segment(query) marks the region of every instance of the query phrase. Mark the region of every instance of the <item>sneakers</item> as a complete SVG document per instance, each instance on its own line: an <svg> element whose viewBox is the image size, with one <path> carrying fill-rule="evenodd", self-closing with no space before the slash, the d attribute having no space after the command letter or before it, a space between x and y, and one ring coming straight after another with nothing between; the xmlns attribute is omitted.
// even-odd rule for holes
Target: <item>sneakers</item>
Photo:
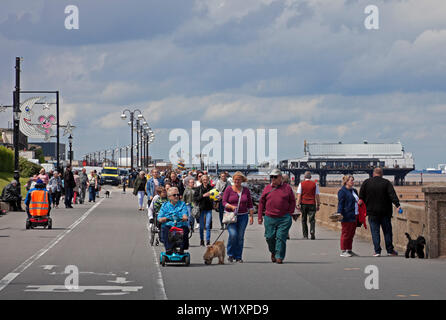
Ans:
<svg viewBox="0 0 446 320"><path fill-rule="evenodd" d="M207 241L206 244L208 246L210 246L210 241Z"/></svg>
<svg viewBox="0 0 446 320"><path fill-rule="evenodd" d="M355 253L351 250L348 250L348 253L352 256L359 256L359 255Z"/></svg>
<svg viewBox="0 0 446 320"><path fill-rule="evenodd" d="M243 260L241 259L236 259L236 262L243 263Z"/></svg>
<svg viewBox="0 0 446 320"><path fill-rule="evenodd" d="M375 253L374 252L373 257L379 257L382 255L379 253Z"/></svg>
<svg viewBox="0 0 446 320"><path fill-rule="evenodd" d="M341 251L343 252L339 255L342 257L352 257L352 255L347 251Z"/></svg>
<svg viewBox="0 0 446 320"><path fill-rule="evenodd" d="M228 262L232 263L234 260L235 259L231 256L228 256Z"/></svg>
<svg viewBox="0 0 446 320"><path fill-rule="evenodd" d="M387 256L398 256L398 252L394 250L393 251L387 254Z"/></svg>

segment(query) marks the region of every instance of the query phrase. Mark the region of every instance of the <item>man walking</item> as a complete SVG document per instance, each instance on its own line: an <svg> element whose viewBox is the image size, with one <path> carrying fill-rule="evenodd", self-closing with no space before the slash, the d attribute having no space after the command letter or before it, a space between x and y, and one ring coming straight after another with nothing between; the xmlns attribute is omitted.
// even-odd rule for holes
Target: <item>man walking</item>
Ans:
<svg viewBox="0 0 446 320"><path fill-rule="evenodd" d="M308 232L307 217L310 224L310 228L311 240L315 240L315 216L320 207L320 193L318 185L313 181L311 179L311 173L308 171L304 173L304 181L299 184L297 191L297 203L300 208L302 215L302 230L304 239L308 239Z"/></svg>
<svg viewBox="0 0 446 320"><path fill-rule="evenodd" d="M394 250L393 241L393 237L391 219L393 211L392 202L398 210L400 206L399 200L391 182L383 178L383 170L380 168L375 168L373 172L373 177L365 180L360 189L359 198L359 204L362 204L362 200L366 204L367 214L374 246L375 257L380 257L382 249L380 245L380 227L383 230L386 248L388 256L396 256L399 254Z"/></svg>
<svg viewBox="0 0 446 320"><path fill-rule="evenodd" d="M82 205L84 203L87 189L88 176L85 168L82 168L82 170L80 174L79 173L80 183L80 188L79 186L80 194L79 201Z"/></svg>
<svg viewBox="0 0 446 320"><path fill-rule="evenodd" d="M215 189L219 192L218 201L217 200L218 205L219 219L221 227L220 230L224 230L225 226L222 222L224 211L223 200L222 202L224 192L228 186L231 186L227 179L227 175L223 172L220 173L220 178L217 182L215 186Z"/></svg>
<svg viewBox="0 0 446 320"><path fill-rule="evenodd" d="M292 222L291 214L295 211L296 201L292 188L288 184L284 184L282 180L282 172L278 169L273 169L270 174L271 184L267 185L264 190L259 201L258 212L258 223L263 224L263 215L265 212L265 236L271 256L271 261L282 265L286 252L286 242Z"/></svg>
<svg viewBox="0 0 446 320"><path fill-rule="evenodd" d="M72 205L72 200L74 193L74 188L76 184L75 181L73 173L71 170L71 166L67 165L64 175L64 179L65 199L65 207L68 208L73 208Z"/></svg>

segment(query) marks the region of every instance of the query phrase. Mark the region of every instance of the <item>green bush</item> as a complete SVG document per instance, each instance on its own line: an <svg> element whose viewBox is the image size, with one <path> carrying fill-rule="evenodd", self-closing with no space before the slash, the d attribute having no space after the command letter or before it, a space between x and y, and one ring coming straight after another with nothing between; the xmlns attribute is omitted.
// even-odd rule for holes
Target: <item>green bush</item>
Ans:
<svg viewBox="0 0 446 320"><path fill-rule="evenodd" d="M13 151L3 146L0 146L0 172L13 172L14 168L14 155Z"/></svg>
<svg viewBox="0 0 446 320"><path fill-rule="evenodd" d="M20 157L19 160L19 164L20 176L23 177L30 177L36 174L39 174L39 172L42 168L41 166L28 161L28 160L22 157Z"/></svg>

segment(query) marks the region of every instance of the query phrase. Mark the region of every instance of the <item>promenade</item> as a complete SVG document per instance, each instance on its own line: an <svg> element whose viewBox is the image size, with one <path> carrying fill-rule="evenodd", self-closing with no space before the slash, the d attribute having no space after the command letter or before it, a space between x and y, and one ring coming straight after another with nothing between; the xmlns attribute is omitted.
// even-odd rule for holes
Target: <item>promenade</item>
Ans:
<svg viewBox="0 0 446 320"><path fill-rule="evenodd" d="M137 211L137 200L130 192L123 194L117 188L105 187L112 191L109 199L102 197L94 204L75 205L75 209L58 209L52 211L54 230L25 230L25 213L12 212L0 218L0 246L1 250L0 279L0 299L212 299L261 299L265 300L286 299L390 299L397 300L446 299L445 260L439 259L424 260L416 259L405 259L402 251L398 257L373 257L373 245L369 242L355 239L353 250L360 256L349 258L339 257L339 233L317 226L316 240L302 240L300 221L294 222L290 232L291 238L287 245L287 253L283 266L271 263L263 233L264 228L256 223L246 229L244 256L244 263L217 265L215 260L211 266L204 265L202 257L205 249L199 246L199 237L197 232L191 238L191 265L161 267L157 260L162 247L152 247L148 246L147 216ZM377 266L379 289L366 289L365 283L368 275L364 270L369 266ZM69 290L65 287L73 268L68 266L75 266L79 272L79 289ZM211 241L220 233L217 215L215 211ZM226 243L227 235L226 231L222 237Z"/></svg>

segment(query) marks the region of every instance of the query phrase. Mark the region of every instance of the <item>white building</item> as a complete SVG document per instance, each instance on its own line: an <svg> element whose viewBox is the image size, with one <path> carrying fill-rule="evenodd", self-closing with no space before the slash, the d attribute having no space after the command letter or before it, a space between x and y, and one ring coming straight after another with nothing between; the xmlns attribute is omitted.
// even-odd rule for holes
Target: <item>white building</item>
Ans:
<svg viewBox="0 0 446 320"><path fill-rule="evenodd" d="M357 144L331 143L307 143L305 140L304 147L304 157L298 159L288 160L287 166L290 168L339 168L348 167L362 169L373 167L396 168L414 168L415 166L413 157L411 153L405 152L404 148L401 142L393 143L368 143L367 141Z"/></svg>

